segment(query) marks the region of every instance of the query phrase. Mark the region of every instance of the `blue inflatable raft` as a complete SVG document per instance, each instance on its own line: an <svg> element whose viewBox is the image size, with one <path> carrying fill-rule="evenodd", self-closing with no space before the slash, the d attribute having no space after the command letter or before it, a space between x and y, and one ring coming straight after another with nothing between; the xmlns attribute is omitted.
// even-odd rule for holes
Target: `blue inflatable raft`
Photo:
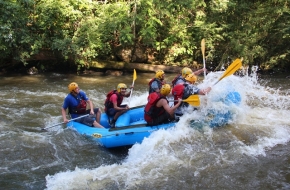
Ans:
<svg viewBox="0 0 290 190"><path fill-rule="evenodd" d="M144 106L140 106L138 107L132 108L128 111L120 116L116 122L116 128L110 128L108 116L104 113L102 113L100 123L106 128L98 128L90 127L80 123L72 121L67 124L68 127L74 129L79 133L93 139L99 144L107 148L111 148L116 147L132 145L136 143L141 143L145 137L148 137L153 132L160 129L167 129L175 126L176 122L167 123L155 126L148 126L144 118ZM231 113L228 111L222 113L211 110L209 114L211 115L211 120L207 121L211 127L220 126L227 124L232 117ZM223 101L225 104L229 104L233 103L235 104L239 104L241 100L239 92L232 92L227 95Z"/></svg>
<svg viewBox="0 0 290 190"><path fill-rule="evenodd" d="M106 128L96 128L90 127L80 123L72 121L67 124L67 126L74 129L79 133L87 136L94 139L96 141L101 145L107 148L111 148L115 147L132 145L136 143L141 143L144 138L149 136L152 132L161 129L167 129L171 127L175 126L175 122L160 125L156 126L148 126L144 118L144 106L132 108L128 111L120 116L116 122L116 128L111 128L108 121L108 117L104 112L101 116L101 120L100 123Z"/></svg>

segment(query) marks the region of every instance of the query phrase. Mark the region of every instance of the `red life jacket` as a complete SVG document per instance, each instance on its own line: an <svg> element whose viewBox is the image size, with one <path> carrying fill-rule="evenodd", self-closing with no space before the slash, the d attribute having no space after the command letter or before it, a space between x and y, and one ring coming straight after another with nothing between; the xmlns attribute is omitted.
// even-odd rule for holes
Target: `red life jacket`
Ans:
<svg viewBox="0 0 290 190"><path fill-rule="evenodd" d="M121 104L123 100L123 96L120 95L117 90L113 90L109 92L106 97L107 97L105 101L105 111L108 111L109 109L114 107L113 103L110 101L110 97L114 94L118 95L117 96L117 106L119 107Z"/></svg>
<svg viewBox="0 0 290 190"><path fill-rule="evenodd" d="M86 101L84 100L80 100L80 102L78 106L75 108L77 108L77 112L78 114L82 114L86 113Z"/></svg>
<svg viewBox="0 0 290 190"><path fill-rule="evenodd" d="M174 96L174 100L178 100L179 98L181 99L183 98L184 88L185 88L184 84L178 84L174 86L172 90L172 95ZM176 101L174 101L174 105L175 105L179 102Z"/></svg>
<svg viewBox="0 0 290 190"><path fill-rule="evenodd" d="M81 95L80 98L75 96L72 93L71 96L73 96L78 102L79 100L79 104L75 107L71 107L73 108L69 109L69 113L72 114L82 114L86 113L86 102Z"/></svg>
<svg viewBox="0 0 290 190"><path fill-rule="evenodd" d="M160 115L165 111L163 107L158 107L156 106L157 102L161 99L167 99L159 93L155 92L154 92L150 94L149 93L148 99L148 103L146 105L144 110L145 114L144 115L144 119L148 122L154 121L152 120Z"/></svg>

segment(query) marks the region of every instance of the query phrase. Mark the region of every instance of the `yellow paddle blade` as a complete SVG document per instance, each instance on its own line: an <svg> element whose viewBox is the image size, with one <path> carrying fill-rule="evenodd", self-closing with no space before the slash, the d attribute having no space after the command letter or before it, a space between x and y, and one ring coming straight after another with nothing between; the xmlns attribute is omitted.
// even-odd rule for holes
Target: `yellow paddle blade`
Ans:
<svg viewBox="0 0 290 190"><path fill-rule="evenodd" d="M231 64L220 78L215 84L216 84L221 80L226 77L231 75L241 67L242 65L241 59L237 59L232 63Z"/></svg>
<svg viewBox="0 0 290 190"><path fill-rule="evenodd" d="M203 57L204 60L205 52L205 39L202 39L201 44L201 49Z"/></svg>
<svg viewBox="0 0 290 190"><path fill-rule="evenodd" d="M186 102L193 106L199 106L200 104L200 100L198 95L192 95L190 96L186 99L185 99L181 101Z"/></svg>
<svg viewBox="0 0 290 190"><path fill-rule="evenodd" d="M134 68L133 77L132 87L134 87L134 83L137 78L137 74L135 69ZM133 91L133 88L131 88L130 96L129 97L129 101L128 105L130 105L130 103Z"/></svg>
<svg viewBox="0 0 290 190"><path fill-rule="evenodd" d="M135 69L134 68L133 76L133 80L134 82L137 78L137 74Z"/></svg>

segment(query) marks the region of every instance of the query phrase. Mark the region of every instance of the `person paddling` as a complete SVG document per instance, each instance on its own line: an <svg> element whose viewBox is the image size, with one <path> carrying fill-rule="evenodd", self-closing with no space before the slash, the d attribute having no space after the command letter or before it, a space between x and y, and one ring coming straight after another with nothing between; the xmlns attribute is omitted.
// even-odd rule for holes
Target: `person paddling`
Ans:
<svg viewBox="0 0 290 190"><path fill-rule="evenodd" d="M168 101L165 97L170 93L171 89L170 84L166 84L161 86L160 92L154 92L148 95L148 102L145 107L144 113L144 117L148 125L152 126L157 125L164 123L167 123L174 120L175 119L174 112L182 102L182 99L178 99L178 100L177 104L172 107L169 106Z"/></svg>
<svg viewBox="0 0 290 190"><path fill-rule="evenodd" d="M200 89L193 84L197 81L197 76L196 76L193 74L188 74L185 78L186 83L176 84L172 90L172 95L174 96L174 100L176 101L181 98L182 99L187 99L189 96L194 94L203 95L207 94L211 89L211 87L206 88L204 89ZM179 116L183 115L183 109L187 107L188 107L189 104L187 102L183 102L178 108L175 112L176 115ZM173 104L177 104L176 102Z"/></svg>
<svg viewBox="0 0 290 190"><path fill-rule="evenodd" d="M163 70L157 70L155 76L155 78L151 79L148 85L149 85L149 94L153 92L160 92L160 88L165 84L165 74Z"/></svg>
<svg viewBox="0 0 290 190"><path fill-rule="evenodd" d="M178 84L181 84L186 82L185 78L190 74L198 75L207 70L203 68L198 70L194 72L189 68L188 67L184 67L181 71L181 73L176 76L172 81L172 87L173 87Z"/></svg>
<svg viewBox="0 0 290 190"><path fill-rule="evenodd" d="M73 82L68 85L69 93L64 100L61 110L64 123L68 123L69 120L67 119L66 115L66 111L68 108L68 111L72 118L76 118L81 116L82 115L88 114L95 115L95 118L94 118L90 116L83 117L74 121L87 125L91 127L104 128L100 123L101 111L99 108L93 108L93 104L92 103L86 95L85 92L81 91L77 83ZM89 105L90 109L86 110L87 104Z"/></svg>
<svg viewBox="0 0 290 190"><path fill-rule="evenodd" d="M111 127L114 128L115 128L115 123L120 115L121 115L126 112L129 108L129 106L127 105L121 105L124 97L129 97L131 92L132 91L126 92L127 88L126 84L122 83L119 83L117 86L117 90L113 90L108 93L105 102L105 111L108 116L113 117L113 118L110 122ZM134 86L130 87L133 88L133 87Z"/></svg>

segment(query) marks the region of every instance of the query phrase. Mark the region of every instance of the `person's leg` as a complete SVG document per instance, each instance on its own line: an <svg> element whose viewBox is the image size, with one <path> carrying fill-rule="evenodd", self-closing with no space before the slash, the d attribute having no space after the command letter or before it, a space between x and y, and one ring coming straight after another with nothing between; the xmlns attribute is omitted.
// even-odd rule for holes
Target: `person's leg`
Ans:
<svg viewBox="0 0 290 190"><path fill-rule="evenodd" d="M96 113L100 112L98 108L95 108L94 111L95 115L90 115L86 117L80 119L79 122L89 126L91 127L104 128L98 121L97 123L98 119L97 116L98 114ZM89 108L87 111L86 109L86 113L89 114L90 112ZM99 122L100 120L100 113L99 115Z"/></svg>
<svg viewBox="0 0 290 190"><path fill-rule="evenodd" d="M152 126L161 124L170 122L171 120L172 122L172 119L169 113L165 111L163 114L159 115L157 116L159 117L154 118L152 123L148 124Z"/></svg>
<svg viewBox="0 0 290 190"><path fill-rule="evenodd" d="M116 112L115 116L114 117L115 122L116 121L120 115L121 115L127 111L128 110L124 110Z"/></svg>
<svg viewBox="0 0 290 190"><path fill-rule="evenodd" d="M93 124L94 127L99 128L105 128L95 120Z"/></svg>
<svg viewBox="0 0 290 190"><path fill-rule="evenodd" d="M98 108L94 108L94 112L96 116L96 120L99 124L100 123L101 113L102 113L100 109Z"/></svg>
<svg viewBox="0 0 290 190"><path fill-rule="evenodd" d="M98 108L94 108L94 112L96 117L96 119L93 124L94 127L101 128L105 128L100 124L101 110Z"/></svg>
<svg viewBox="0 0 290 190"><path fill-rule="evenodd" d="M115 125L116 120L117 122L118 117L127 111L127 110L118 111L113 108L111 108L110 110L109 108L108 115L113 116L114 116L112 121L110 123L111 127L113 127L114 129ZM121 105L123 106L119 106L122 107L126 107L126 105Z"/></svg>
<svg viewBox="0 0 290 190"><path fill-rule="evenodd" d="M115 126L115 122L114 117L117 112L116 111L114 108L111 108L105 113L111 118L113 119L109 119L109 123L112 128L116 127Z"/></svg>
<svg viewBox="0 0 290 190"><path fill-rule="evenodd" d="M91 116L93 115L89 115L89 116L81 118L75 121L77 121L78 122L86 125L92 127L94 126L95 121L94 117Z"/></svg>

